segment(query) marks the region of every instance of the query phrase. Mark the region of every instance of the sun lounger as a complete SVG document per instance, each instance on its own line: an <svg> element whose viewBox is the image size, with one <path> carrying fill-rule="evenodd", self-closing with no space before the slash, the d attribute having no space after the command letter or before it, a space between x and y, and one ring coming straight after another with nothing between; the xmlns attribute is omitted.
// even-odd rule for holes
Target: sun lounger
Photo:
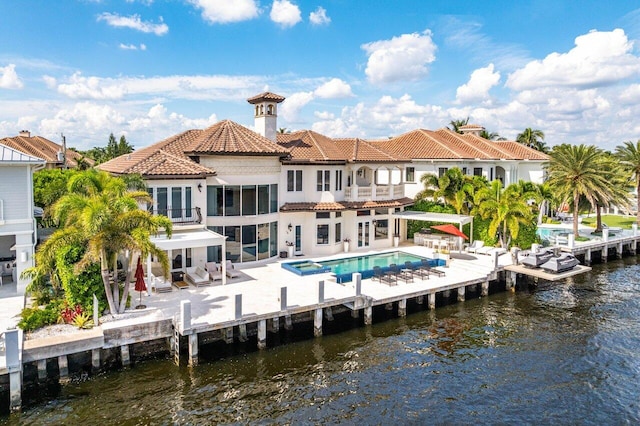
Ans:
<svg viewBox="0 0 640 426"><path fill-rule="evenodd" d="M383 272L380 266L374 266L373 271L374 269L374 277L378 279L381 283L385 283L390 286L395 285L397 285L397 278L395 274L391 272Z"/></svg>
<svg viewBox="0 0 640 426"><path fill-rule="evenodd" d="M212 282L218 281L222 281L223 276L219 266L214 262L208 262L205 264L205 268L208 273L210 278Z"/></svg>
<svg viewBox="0 0 640 426"><path fill-rule="evenodd" d="M163 276L155 276L151 274L148 279L149 283L150 283L149 287L155 289L156 293L171 292L173 289L171 282Z"/></svg>
<svg viewBox="0 0 640 426"><path fill-rule="evenodd" d="M431 266L428 260L422 258L421 262L421 266L420 268L426 271L430 274L432 274L436 275L440 277L445 275L445 272L437 269Z"/></svg>
<svg viewBox="0 0 640 426"><path fill-rule="evenodd" d="M241 276L240 272L235 269L235 267L230 260L226 260L226 274L228 278L236 278Z"/></svg>
<svg viewBox="0 0 640 426"><path fill-rule="evenodd" d="M484 247L484 241L482 240L474 240L466 249L467 252L470 253L476 253L478 249Z"/></svg>
<svg viewBox="0 0 640 426"><path fill-rule="evenodd" d="M405 268L407 269L411 269L413 275L415 276L415 275L419 276L422 280L430 278L429 277L429 272L419 267L415 267L410 261L406 261L405 264Z"/></svg>
<svg viewBox="0 0 640 426"><path fill-rule="evenodd" d="M186 279L190 282L197 287L210 285L211 283L209 273L199 266L194 268L187 268L187 271L185 275Z"/></svg>
<svg viewBox="0 0 640 426"><path fill-rule="evenodd" d="M411 281L412 283L413 281L413 275L410 269L409 271L400 268L395 264L391 264L390 267L391 272L395 274L398 280L399 279L404 281L407 283Z"/></svg>

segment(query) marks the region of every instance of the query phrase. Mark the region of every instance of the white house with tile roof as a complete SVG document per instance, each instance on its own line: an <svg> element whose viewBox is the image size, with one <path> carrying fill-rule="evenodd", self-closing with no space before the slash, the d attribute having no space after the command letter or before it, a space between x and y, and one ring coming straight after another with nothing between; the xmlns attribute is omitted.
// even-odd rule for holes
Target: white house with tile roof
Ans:
<svg viewBox="0 0 640 426"><path fill-rule="evenodd" d="M392 247L394 234L405 235L405 221L395 218L393 214L412 204L414 195L422 189L419 179L425 173L438 174L451 167L458 167L468 174L481 174L489 179L500 179L506 184L522 179L540 182L545 155L514 142L492 142L470 133L462 135L443 129L435 131L420 129L383 141L370 141L353 138L334 139L309 130L285 134L277 134L277 105L285 99L267 91L249 99L254 108L255 127L262 135L227 119L203 130L189 130L137 151L102 164L99 168L115 174L140 173L147 182L154 204L151 208L154 213L167 215L173 220L177 232L199 232L204 227L226 238L226 244L206 247L186 247L169 253L175 270L225 259L238 263L249 263L274 258L292 247L294 253L309 255L326 255L343 251L343 241L349 238L351 249Z"/></svg>
<svg viewBox="0 0 640 426"><path fill-rule="evenodd" d="M0 143L0 273L3 284L10 281L17 283L16 294L23 294L28 281L20 279L21 273L27 268L33 266L33 258L36 239L36 224L34 216L33 191L33 172L45 167L45 160L24 153Z"/></svg>

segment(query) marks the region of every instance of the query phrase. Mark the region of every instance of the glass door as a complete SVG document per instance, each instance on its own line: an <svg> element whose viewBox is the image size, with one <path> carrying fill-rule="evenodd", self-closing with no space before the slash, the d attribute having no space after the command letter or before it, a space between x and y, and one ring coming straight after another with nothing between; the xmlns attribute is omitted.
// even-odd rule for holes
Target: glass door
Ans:
<svg viewBox="0 0 640 426"><path fill-rule="evenodd" d="M370 243L370 235L371 223L369 220L364 222L358 222L357 227L358 248L365 247L369 247Z"/></svg>
<svg viewBox="0 0 640 426"><path fill-rule="evenodd" d="M295 228L295 252L301 252L301 225L296 225Z"/></svg>

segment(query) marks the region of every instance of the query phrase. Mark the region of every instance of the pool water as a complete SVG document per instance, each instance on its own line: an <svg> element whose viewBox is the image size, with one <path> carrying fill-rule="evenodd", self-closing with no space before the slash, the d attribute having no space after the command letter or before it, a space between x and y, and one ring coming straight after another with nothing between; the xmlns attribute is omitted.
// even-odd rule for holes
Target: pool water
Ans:
<svg viewBox="0 0 640 426"><path fill-rule="evenodd" d="M408 260L411 264L418 267L423 259L427 259L432 266L438 266L444 261L431 259L399 251L385 253L321 261L317 262L308 260L297 262L283 263L282 267L299 275L307 275L321 273L331 272L336 275L337 282L341 283L351 281L353 272L358 272L362 274L362 278L369 278L373 276L373 270L374 266L380 266L385 272L391 263L403 267Z"/></svg>

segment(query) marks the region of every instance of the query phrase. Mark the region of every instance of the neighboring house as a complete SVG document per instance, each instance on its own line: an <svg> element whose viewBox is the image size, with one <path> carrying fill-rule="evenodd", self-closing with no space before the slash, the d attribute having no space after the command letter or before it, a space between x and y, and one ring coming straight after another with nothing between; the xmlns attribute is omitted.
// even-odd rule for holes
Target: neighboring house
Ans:
<svg viewBox="0 0 640 426"><path fill-rule="evenodd" d="M205 227L214 233L194 245L173 246L168 250L174 272L209 261L255 262L276 257L292 244L296 254L315 255L335 254L343 250L343 241L349 239L353 249L392 247L394 235L405 235L406 222L393 214L412 204L414 195L423 188L419 180L423 173L441 173L449 167L460 167L466 174L481 174L490 179L501 179L506 185L519 179L538 181L542 178L542 163L546 156L514 142L491 142L472 134L459 135L446 129L436 131L418 130L384 141L369 141L352 138L333 139L309 130L285 134L277 134L277 107L284 97L267 92L248 99L254 110L256 132L226 119L204 130L190 130L102 164L97 167L116 175L139 173L146 180L154 204L148 208L154 213L167 215L174 223L174 232L187 242L189 233L202 233ZM217 242L207 246L206 240ZM220 243L219 235L227 240Z"/></svg>
<svg viewBox="0 0 640 426"><path fill-rule="evenodd" d="M21 130L18 136L0 139L1 144L29 155L46 160L46 169L61 168L76 168L81 160L89 166L93 166L95 162L91 159L83 157L81 154L69 149L65 149L60 145L40 136L31 136L30 132L26 130Z"/></svg>
<svg viewBox="0 0 640 426"><path fill-rule="evenodd" d="M11 148L0 143L0 273L3 278L3 283L9 282L8 277L17 283L17 294L22 294L29 281L20 279L20 275L24 269L33 266L33 259L36 237L35 233L36 225L34 215L33 192L33 172L45 167L45 161Z"/></svg>

